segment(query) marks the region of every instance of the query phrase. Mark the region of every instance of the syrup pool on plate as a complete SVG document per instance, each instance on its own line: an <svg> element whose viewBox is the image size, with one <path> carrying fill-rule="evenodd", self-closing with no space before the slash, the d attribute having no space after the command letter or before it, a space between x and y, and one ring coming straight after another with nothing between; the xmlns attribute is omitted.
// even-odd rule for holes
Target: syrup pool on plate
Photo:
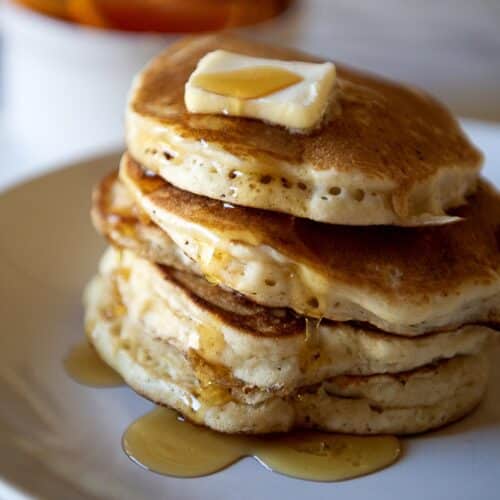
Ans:
<svg viewBox="0 0 500 500"><path fill-rule="evenodd" d="M193 477L207 475L225 468L244 457L254 457L268 469L297 478L320 481L337 481L364 475L388 466L396 460L400 453L400 442L395 436L355 436L312 431L302 431L262 436L254 436L223 434L188 422L181 418L171 409L157 408L132 423L123 436L123 449L132 460L150 470L161 474L182 477Z"/></svg>
<svg viewBox="0 0 500 500"><path fill-rule="evenodd" d="M183 477L194 477L208 475L223 469L245 457L253 457L268 469L286 475L303 479L321 481L337 481L361 476L386 467L396 461L400 454L400 442L395 436L357 436L305 430L281 434L250 436L252 435L218 433L208 428L190 423L170 409L159 407L131 423L123 436L123 450L133 461L149 470L165 475ZM84 385L103 388L124 385L122 377L104 362L88 342L84 341L72 348L64 362L67 373L75 380Z"/></svg>
<svg viewBox="0 0 500 500"><path fill-rule="evenodd" d="M110 387L123 385L124 381L120 375L102 360L88 341L84 341L72 348L64 361L64 365L67 373L76 381L84 385L95 387Z"/></svg>

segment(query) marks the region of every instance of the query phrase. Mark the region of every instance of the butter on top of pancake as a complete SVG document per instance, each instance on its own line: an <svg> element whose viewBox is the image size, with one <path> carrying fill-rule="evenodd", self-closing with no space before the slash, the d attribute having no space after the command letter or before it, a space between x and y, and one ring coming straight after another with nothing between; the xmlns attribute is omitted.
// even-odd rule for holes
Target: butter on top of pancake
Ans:
<svg viewBox="0 0 500 500"><path fill-rule="evenodd" d="M320 124L330 101L335 81L335 67L331 62L321 63L313 63L254 57L223 50L215 50L202 57L186 83L184 99L187 110L193 113L205 113L254 118L283 126L298 132L308 131Z"/></svg>
<svg viewBox="0 0 500 500"><path fill-rule="evenodd" d="M465 198L475 191L482 158L480 152L470 143L457 122L441 104L422 92L336 63L333 117L311 134L294 134L285 128L249 118L188 112L184 99L185 84L201 59L213 50L223 50L258 58L316 63L325 61L297 51L221 35L184 38L155 58L136 78L128 102L126 120L128 149L134 158L178 188L233 204L282 212L327 223L358 225L386 224L412 226L453 222L456 218L446 216L449 209L465 203Z"/></svg>

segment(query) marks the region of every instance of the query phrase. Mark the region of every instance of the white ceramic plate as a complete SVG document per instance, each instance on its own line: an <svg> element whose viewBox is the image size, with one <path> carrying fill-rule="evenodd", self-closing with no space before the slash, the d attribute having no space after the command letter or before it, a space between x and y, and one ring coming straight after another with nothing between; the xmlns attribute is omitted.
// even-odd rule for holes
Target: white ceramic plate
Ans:
<svg viewBox="0 0 500 500"><path fill-rule="evenodd" d="M441 431L404 440L404 454L398 463L378 473L342 483L316 483L287 478L267 471L251 459L246 459L222 472L199 479L178 479L159 476L142 469L127 459L121 448L121 434L133 420L148 411L152 405L126 388L104 389L87 388L72 381L63 370L62 361L70 347L82 339L81 289L95 271L98 258L105 245L92 228L88 217L90 187L107 171L117 165L118 155L111 155L71 166L14 188L0 196L0 476L0 498L24 498L29 495L53 499L115 498L120 499L251 499L258 498L315 499L395 498L414 499L499 499L500 492L500 347L494 348L496 363L487 399L472 416ZM467 125L469 132L489 157L485 174L500 186L500 129L476 123Z"/></svg>

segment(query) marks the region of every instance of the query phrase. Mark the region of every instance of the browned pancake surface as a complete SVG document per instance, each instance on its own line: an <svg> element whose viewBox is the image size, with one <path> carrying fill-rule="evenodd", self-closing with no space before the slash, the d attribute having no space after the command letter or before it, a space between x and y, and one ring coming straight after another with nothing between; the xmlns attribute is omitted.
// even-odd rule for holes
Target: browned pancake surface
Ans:
<svg viewBox="0 0 500 500"><path fill-rule="evenodd" d="M127 194L126 189L118 180L118 171L114 170L104 177L95 187L92 193L92 205L91 212L92 220L97 229L104 235L108 236L112 229L117 231L124 239L135 234L136 227L140 224L154 225L147 215L138 208L131 197ZM121 246L125 246L119 242L113 241Z"/></svg>
<svg viewBox="0 0 500 500"><path fill-rule="evenodd" d="M223 49L253 56L303 61L318 61L318 59L297 51L278 48L225 36L207 36L184 39L161 54L145 71L141 84L131 104L131 109L139 114L159 120L185 138L215 143L225 150L238 156L261 157L288 161L293 164L310 166L314 170L335 169L342 172L361 174L370 177L393 180L402 193L417 182L432 176L442 167L477 168L481 161L481 156L461 131L456 121L445 108L432 98L409 87L387 81L336 63L339 84L338 99L341 109L339 117L311 135L291 134L284 128L249 119L188 113L184 105L184 85L200 58L212 50Z"/></svg>
<svg viewBox="0 0 500 500"><path fill-rule="evenodd" d="M484 181L480 183L477 194L470 198L468 204L453 211L456 216L464 217L462 221L453 224L415 228L405 228L390 226L376 226L356 227L324 224L279 213L231 205L180 190L158 177L150 177L129 155L122 164L128 178L132 180L158 209L216 232L226 239L242 241L252 245L268 245L291 259L306 264L337 281L371 290L388 298L396 295L400 300L406 297L413 302L429 302L433 296L456 293L465 286L498 281L500 269L500 199L498 193Z"/></svg>

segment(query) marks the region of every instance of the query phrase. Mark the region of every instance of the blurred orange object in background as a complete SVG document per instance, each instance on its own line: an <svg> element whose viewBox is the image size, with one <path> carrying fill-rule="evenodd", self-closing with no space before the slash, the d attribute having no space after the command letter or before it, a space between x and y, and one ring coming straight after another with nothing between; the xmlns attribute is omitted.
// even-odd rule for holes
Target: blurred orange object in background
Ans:
<svg viewBox="0 0 500 500"><path fill-rule="evenodd" d="M19 4L47 15L70 22L101 28L129 31L141 31L179 33L208 31L253 24L276 16L288 7L293 0L14 0Z"/></svg>

